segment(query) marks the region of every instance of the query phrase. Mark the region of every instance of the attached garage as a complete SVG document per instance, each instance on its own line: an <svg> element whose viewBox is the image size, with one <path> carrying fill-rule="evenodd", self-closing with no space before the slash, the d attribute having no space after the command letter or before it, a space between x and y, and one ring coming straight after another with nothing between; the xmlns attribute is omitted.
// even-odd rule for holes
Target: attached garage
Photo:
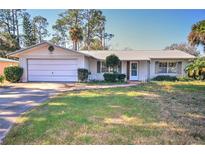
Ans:
<svg viewBox="0 0 205 154"><path fill-rule="evenodd" d="M74 82L78 81L78 76L77 72L78 68L87 68L87 70L89 66L87 60L86 62L87 56L88 55L78 52L79 51L74 51L63 47L57 46L49 42L45 41L27 48L16 51L12 53L13 58L14 57L18 57L20 66L21 67L23 68L23 74L21 78L22 83L23 82Z"/></svg>
<svg viewBox="0 0 205 154"><path fill-rule="evenodd" d="M28 59L28 81L49 81L53 82L60 81L77 81L77 59Z"/></svg>

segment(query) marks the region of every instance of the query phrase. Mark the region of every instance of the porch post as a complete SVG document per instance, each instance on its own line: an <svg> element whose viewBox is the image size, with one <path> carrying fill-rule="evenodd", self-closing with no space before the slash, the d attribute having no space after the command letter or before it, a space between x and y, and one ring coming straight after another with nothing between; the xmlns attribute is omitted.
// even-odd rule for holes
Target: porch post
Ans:
<svg viewBox="0 0 205 154"><path fill-rule="evenodd" d="M150 65L151 65L150 61L147 61L147 72L148 70L147 75L147 81L151 80L150 79Z"/></svg>
<svg viewBox="0 0 205 154"><path fill-rule="evenodd" d="M131 79L130 78L130 61L127 61L127 80Z"/></svg>

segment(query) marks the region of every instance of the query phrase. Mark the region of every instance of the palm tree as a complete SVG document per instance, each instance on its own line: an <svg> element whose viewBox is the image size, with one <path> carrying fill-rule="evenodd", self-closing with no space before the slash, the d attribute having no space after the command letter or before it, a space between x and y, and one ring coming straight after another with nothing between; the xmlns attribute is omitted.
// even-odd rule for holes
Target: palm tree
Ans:
<svg viewBox="0 0 205 154"><path fill-rule="evenodd" d="M203 20L198 22L192 26L192 30L189 34L188 39L189 43L193 46L203 45L204 47L204 54L205 52L205 20Z"/></svg>
<svg viewBox="0 0 205 154"><path fill-rule="evenodd" d="M82 28L81 28L77 26L73 26L75 27L71 27L69 32L71 39L73 42L73 49L77 51L78 50L78 46L79 42L83 40L83 33Z"/></svg>
<svg viewBox="0 0 205 154"><path fill-rule="evenodd" d="M205 77L205 57L200 57L202 58L198 58L188 65L186 66L185 70L188 74L189 77L192 77L196 79L203 79L204 81Z"/></svg>

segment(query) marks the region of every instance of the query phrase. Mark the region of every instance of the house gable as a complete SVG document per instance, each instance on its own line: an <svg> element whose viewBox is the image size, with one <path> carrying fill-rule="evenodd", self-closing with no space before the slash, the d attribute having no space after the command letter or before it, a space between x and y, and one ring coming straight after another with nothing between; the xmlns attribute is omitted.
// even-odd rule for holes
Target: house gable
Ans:
<svg viewBox="0 0 205 154"><path fill-rule="evenodd" d="M17 57L18 57L22 58L20 57L43 57L41 58L46 57L51 58L58 57L67 56L65 57L70 56L80 56L84 55L81 53L77 53L79 52L73 51L68 49L53 45L49 43L45 42L46 43L42 43L29 48L20 50L12 53L8 55L12 56ZM48 50L49 46L53 46L54 48L54 50L52 52Z"/></svg>

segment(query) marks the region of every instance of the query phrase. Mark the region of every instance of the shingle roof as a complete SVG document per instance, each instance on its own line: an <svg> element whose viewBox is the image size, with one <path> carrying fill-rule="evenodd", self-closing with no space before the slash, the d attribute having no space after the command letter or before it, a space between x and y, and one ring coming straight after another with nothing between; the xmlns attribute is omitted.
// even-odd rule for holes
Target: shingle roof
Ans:
<svg viewBox="0 0 205 154"><path fill-rule="evenodd" d="M65 50L82 54L86 56L88 56L101 60L105 60L108 55L114 54L119 57L120 60L141 60L160 59L191 59L195 58L195 56L188 54L182 51L176 50L165 50L167 51L161 50L145 50L127 51L118 51L108 50L90 51L76 51L66 48L55 45L50 42L46 41L44 41L40 43L29 47L24 49L19 50L8 54L10 56L14 56L18 54L26 51L32 48L34 48L43 44L53 45L53 46L64 49Z"/></svg>
<svg viewBox="0 0 205 154"><path fill-rule="evenodd" d="M142 60L159 59L192 59L196 57L194 56L189 54L182 51L176 50L142 50L138 50L136 51L78 51L80 52L91 56L97 59L104 60L106 59L106 57L112 54L114 54L119 57L120 60Z"/></svg>
<svg viewBox="0 0 205 154"><path fill-rule="evenodd" d="M18 63L18 61L10 59L2 58L0 56L0 62L14 62Z"/></svg>

